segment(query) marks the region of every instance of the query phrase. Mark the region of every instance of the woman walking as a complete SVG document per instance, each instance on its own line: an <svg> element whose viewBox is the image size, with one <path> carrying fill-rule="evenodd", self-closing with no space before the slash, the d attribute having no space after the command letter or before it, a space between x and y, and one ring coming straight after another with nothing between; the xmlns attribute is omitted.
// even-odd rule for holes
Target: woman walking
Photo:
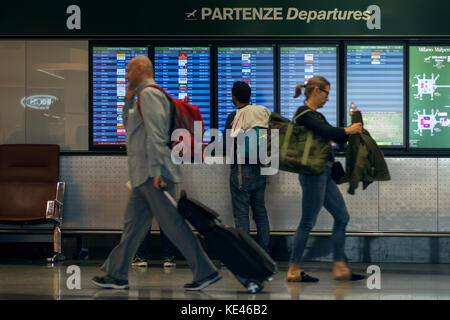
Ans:
<svg viewBox="0 0 450 320"><path fill-rule="evenodd" d="M334 253L333 280L359 280L365 277L361 275L353 274L347 266L344 260L345 231L349 218L348 212L342 195L336 184L330 175L334 157L331 151L326 169L321 175L314 175L300 174L299 178L302 189L302 218L294 238L293 250L291 256L286 281L293 282L318 282L319 279L308 275L301 269L300 264L309 235L316 222L319 211L324 206L334 218L334 222L332 240ZM316 111L323 107L328 100L330 85L329 81L320 76L315 76L306 83L297 85L294 98L300 97L303 87L306 98L305 105L298 108L296 115L308 109L312 110L297 118L296 123L317 134L338 143L345 143L351 134L357 134L362 132L362 123L356 123L344 128L337 128L330 125L322 113Z"/></svg>

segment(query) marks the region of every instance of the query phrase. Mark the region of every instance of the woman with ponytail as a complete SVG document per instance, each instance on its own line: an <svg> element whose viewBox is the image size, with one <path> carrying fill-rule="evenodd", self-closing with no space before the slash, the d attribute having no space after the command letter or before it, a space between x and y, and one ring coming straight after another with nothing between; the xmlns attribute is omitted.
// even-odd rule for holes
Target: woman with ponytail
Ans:
<svg viewBox="0 0 450 320"><path fill-rule="evenodd" d="M334 157L333 152L331 152L326 170L321 175L312 175L302 174L298 176L302 189L302 217L294 238L293 247L286 281L293 282L318 282L319 279L306 274L301 268L300 264L309 235L316 222L319 211L324 206L334 218L334 222L332 239L334 255L333 280L362 280L365 276L352 273L344 260L344 249L346 228L349 218L348 212L342 195L336 184L330 175ZM297 109L296 115L308 109L312 110L297 118L296 123L317 134L338 143L345 143L351 134L358 134L362 132L362 123L355 123L348 127L337 128L330 125L323 114L317 111L327 103L331 84L323 77L315 76L306 83L297 85L294 98L300 97L303 89L306 97L305 104ZM358 110L354 107L353 112Z"/></svg>

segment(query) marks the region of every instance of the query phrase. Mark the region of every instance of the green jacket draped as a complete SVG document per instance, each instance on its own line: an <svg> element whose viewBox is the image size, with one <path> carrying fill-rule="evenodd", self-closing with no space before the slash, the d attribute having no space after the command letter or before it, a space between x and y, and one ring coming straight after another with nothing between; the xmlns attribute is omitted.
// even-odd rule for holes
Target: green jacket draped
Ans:
<svg viewBox="0 0 450 320"><path fill-rule="evenodd" d="M360 181L362 183L364 190L374 181L386 181L391 179L387 165L385 161L383 152L379 148L374 139L372 138L367 130L363 128L362 134L354 134L349 137L346 152L345 176L336 182L339 184L349 182L348 193L353 195ZM363 122L361 112L359 111L352 112L352 123Z"/></svg>

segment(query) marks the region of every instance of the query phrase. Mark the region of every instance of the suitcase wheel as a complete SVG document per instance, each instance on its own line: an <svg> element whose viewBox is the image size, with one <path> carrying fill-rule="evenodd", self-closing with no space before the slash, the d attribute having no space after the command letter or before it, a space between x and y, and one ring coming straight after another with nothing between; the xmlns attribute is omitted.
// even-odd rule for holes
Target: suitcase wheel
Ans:
<svg viewBox="0 0 450 320"><path fill-rule="evenodd" d="M258 281L254 280L250 280L246 282L246 287L248 291L252 293L256 293L260 292L263 288L264 287L263 284Z"/></svg>

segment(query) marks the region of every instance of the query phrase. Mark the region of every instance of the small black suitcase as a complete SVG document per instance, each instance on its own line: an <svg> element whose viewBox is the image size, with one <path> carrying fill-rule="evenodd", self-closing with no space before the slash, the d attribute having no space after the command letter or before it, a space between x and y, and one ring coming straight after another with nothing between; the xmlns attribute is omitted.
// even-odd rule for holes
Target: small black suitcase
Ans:
<svg viewBox="0 0 450 320"><path fill-rule="evenodd" d="M206 247L206 251L215 255L235 276L239 282L247 288L250 292L255 293L261 291L265 280L272 280L272 276L277 272L277 265L264 249L261 248L257 242L243 231L230 227L225 227L221 222L218 214L201 203L192 199L188 199L184 190L178 203L178 210L202 236Z"/></svg>

